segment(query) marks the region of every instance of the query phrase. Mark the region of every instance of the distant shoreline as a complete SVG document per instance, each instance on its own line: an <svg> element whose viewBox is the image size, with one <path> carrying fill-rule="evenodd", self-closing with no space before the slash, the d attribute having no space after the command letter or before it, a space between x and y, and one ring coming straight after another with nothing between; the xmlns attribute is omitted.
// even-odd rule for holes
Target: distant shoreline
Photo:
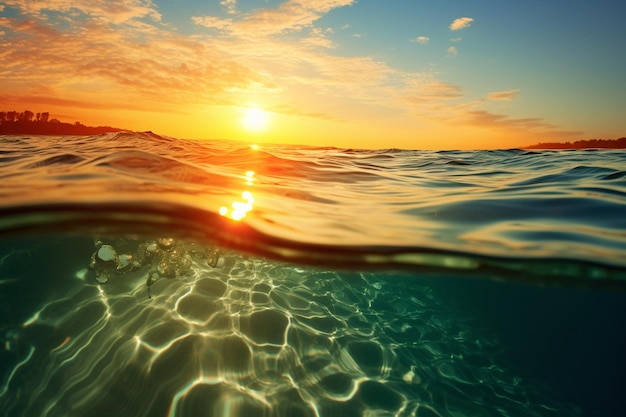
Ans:
<svg viewBox="0 0 626 417"><path fill-rule="evenodd" d="M24 134L41 135L81 136L86 136L104 133L128 131L127 129L123 129L106 126L87 126L77 122L73 124L56 121L29 121L21 120L19 121L5 121L0 124L0 135L20 135Z"/></svg>
<svg viewBox="0 0 626 417"><path fill-rule="evenodd" d="M21 135L25 134L40 135L63 135L82 136L95 135L103 133L127 131L127 129L123 129L106 126L87 126L76 120L74 124L62 122L55 118L50 118L50 112L39 112L35 113L29 110L25 110L22 112L13 110L9 111L0 111L0 135Z"/></svg>
<svg viewBox="0 0 626 417"><path fill-rule="evenodd" d="M131 130L106 126L88 126L77 121L72 124L49 118L49 112L36 113L26 110L24 112L10 111L0 111L0 135L47 135L70 136L87 136L115 132L128 132ZM626 136L618 139L596 139L580 140L572 142L546 142L522 147L521 149L532 150L590 149L626 149Z"/></svg>
<svg viewBox="0 0 626 417"><path fill-rule="evenodd" d="M598 139L582 140L571 142L560 143L556 142L541 143L534 145L526 146L521 149L596 149L594 148L603 149L626 149L626 136L619 139Z"/></svg>

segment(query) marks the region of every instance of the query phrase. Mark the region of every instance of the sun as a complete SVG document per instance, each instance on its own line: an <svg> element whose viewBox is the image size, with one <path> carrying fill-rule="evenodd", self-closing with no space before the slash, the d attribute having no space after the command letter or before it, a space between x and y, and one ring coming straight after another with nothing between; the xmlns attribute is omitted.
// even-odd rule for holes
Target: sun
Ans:
<svg viewBox="0 0 626 417"><path fill-rule="evenodd" d="M252 131L259 131L264 130L267 126L267 121L268 117L267 112L258 107L248 107L245 111L242 121L243 125L247 130Z"/></svg>

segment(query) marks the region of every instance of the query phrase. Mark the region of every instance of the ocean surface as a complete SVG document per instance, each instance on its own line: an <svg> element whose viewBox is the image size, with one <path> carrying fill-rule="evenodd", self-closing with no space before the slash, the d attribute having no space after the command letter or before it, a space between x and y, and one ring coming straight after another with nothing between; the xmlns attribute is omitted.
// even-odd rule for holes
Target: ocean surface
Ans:
<svg viewBox="0 0 626 417"><path fill-rule="evenodd" d="M507 416L623 416L626 403L626 151L610 150L525 151L521 149L477 151L370 150L248 144L241 142L180 140L149 133L123 133L83 137L0 136L0 416L173 416L412 416L416 417Z"/></svg>

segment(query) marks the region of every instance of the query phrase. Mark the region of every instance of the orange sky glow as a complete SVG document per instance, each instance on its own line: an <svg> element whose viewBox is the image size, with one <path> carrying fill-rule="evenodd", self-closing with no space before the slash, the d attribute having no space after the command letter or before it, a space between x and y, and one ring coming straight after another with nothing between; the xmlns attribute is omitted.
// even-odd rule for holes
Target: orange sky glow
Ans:
<svg viewBox="0 0 626 417"><path fill-rule="evenodd" d="M163 2L146 0L44 1L0 0L0 110L45 112L63 121L112 126L182 138L243 140L258 143L283 143L362 148L458 149L511 148L540 142L621 137L626 131L626 119L619 115L620 98L626 97L624 83L616 84L625 55L611 48L587 49L573 38L547 37L548 30L567 37L575 24L540 19L526 10L510 11L479 1L472 7L459 0L445 6L418 6L416 1L394 7L350 0L268 1ZM610 22L599 22L598 42L617 42ZM264 115L263 127L252 128L245 120L251 108L258 108ZM533 33L514 23L513 13L526 20ZM590 11L571 9L571 19L583 19ZM591 65L582 69L572 64L579 59ZM605 52L614 61L597 64Z"/></svg>

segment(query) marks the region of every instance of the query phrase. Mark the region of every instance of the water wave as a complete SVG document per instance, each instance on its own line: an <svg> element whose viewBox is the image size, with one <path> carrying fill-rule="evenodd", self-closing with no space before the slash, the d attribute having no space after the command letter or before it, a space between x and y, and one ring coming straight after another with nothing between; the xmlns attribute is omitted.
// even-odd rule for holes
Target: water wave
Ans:
<svg viewBox="0 0 626 417"><path fill-rule="evenodd" d="M130 233L178 234L288 261L364 267L452 267L481 274L486 269L510 278L515 270L537 276L536 262L554 263L553 273L537 280L572 282L608 282L619 287L625 280L626 252L626 181L623 168L626 156L624 151L561 151L529 152L517 149L490 151L457 151L365 150L267 145L256 147L236 142L178 140L149 133L126 132L88 137L7 137L2 144L0 226L2 233L95 227L99 233L126 231ZM556 264L579 264L579 275L558 269Z"/></svg>
<svg viewBox="0 0 626 417"><path fill-rule="evenodd" d="M620 383L619 339L624 292L576 290L570 285L626 289L626 180L624 151L527 152L523 150L459 151L368 150L265 145L257 148L236 142L178 140L149 133L124 132L87 137L3 137L0 151L0 347L0 415L9 417L86 415L93 416L193 416L206 415L451 417L460 415L545 417L583 414L574 402L591 410ZM559 339L539 352L541 371L562 360L559 384L580 383L576 394L562 400L534 381L537 369L515 368L534 357L520 341L527 335L538 344ZM492 321L501 321L523 356L512 363L502 342L452 304L455 281L467 296L464 302L499 307L487 312ZM541 286L479 287L468 277L512 282L567 285L544 309L533 310L546 294ZM597 316L596 333L560 339L564 327L578 327ZM554 336L536 335L539 320ZM575 353L590 346L596 349L582 360ZM607 368L615 373L616 384L603 373ZM587 396L591 384L603 393ZM605 367L595 366L603 355Z"/></svg>

